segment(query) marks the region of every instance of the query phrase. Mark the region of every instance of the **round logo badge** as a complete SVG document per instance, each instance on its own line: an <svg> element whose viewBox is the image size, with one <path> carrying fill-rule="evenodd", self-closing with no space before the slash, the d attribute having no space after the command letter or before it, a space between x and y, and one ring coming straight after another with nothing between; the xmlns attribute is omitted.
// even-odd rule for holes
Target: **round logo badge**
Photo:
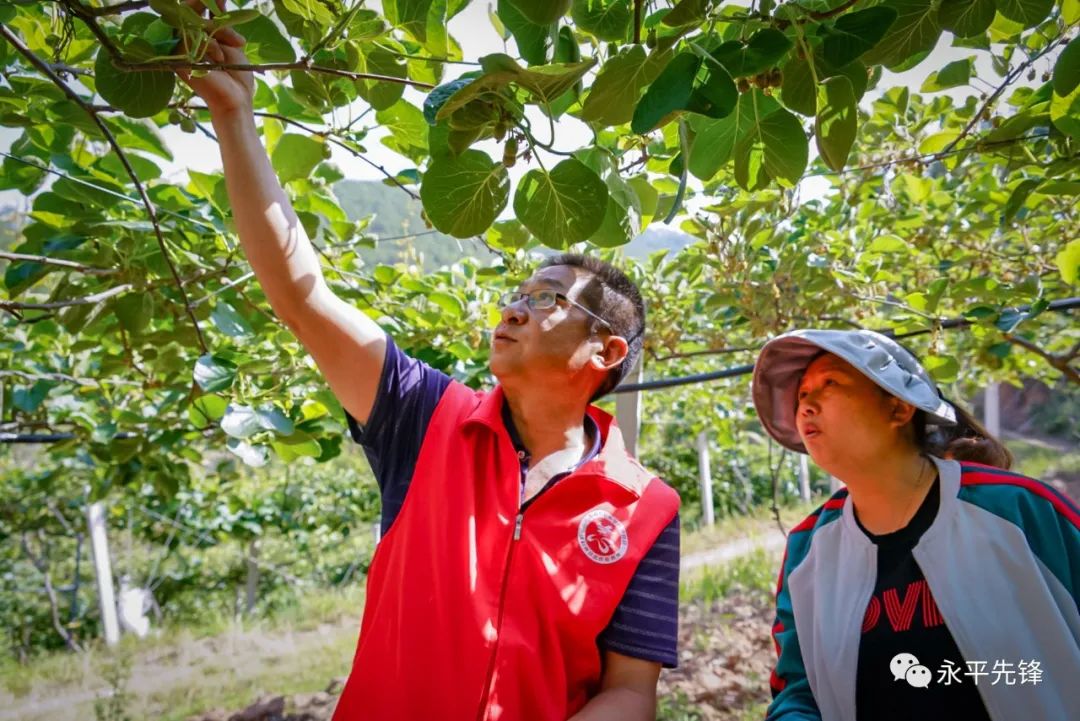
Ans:
<svg viewBox="0 0 1080 721"><path fill-rule="evenodd" d="M595 509L583 515L578 528L578 544L587 557L600 564L611 564L621 559L626 553L628 546L628 537L624 525L610 513L601 509Z"/></svg>

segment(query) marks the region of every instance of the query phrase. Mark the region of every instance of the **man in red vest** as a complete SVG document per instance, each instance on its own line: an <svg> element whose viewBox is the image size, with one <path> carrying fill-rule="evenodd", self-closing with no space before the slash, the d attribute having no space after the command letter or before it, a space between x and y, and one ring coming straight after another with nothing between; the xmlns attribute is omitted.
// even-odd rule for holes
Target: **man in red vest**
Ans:
<svg viewBox="0 0 1080 721"><path fill-rule="evenodd" d="M352 672L336 711L336 721L460 719L559 721L566 719L654 719L656 683L661 667L676 665L679 551L678 494L630 457L612 417L589 404L618 385L642 350L645 311L637 288L622 272L597 259L573 254L551 258L515 291L501 297L502 318L492 337L490 367L499 384L491 392L477 392L403 353L374 321L333 294L322 275L319 260L271 166L256 129L252 109L253 80L247 71L214 71L201 78L184 77L210 108L237 230L244 251L272 307L311 354L346 411L351 435L366 451L382 495L384 536L369 569L364 615ZM207 51L212 61L243 64L242 38L229 29Z"/></svg>

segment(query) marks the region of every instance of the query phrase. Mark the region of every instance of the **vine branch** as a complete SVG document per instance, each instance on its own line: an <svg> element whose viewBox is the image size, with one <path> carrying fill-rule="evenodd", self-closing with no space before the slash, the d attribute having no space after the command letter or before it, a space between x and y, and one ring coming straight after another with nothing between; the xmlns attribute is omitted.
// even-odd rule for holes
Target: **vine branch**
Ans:
<svg viewBox="0 0 1080 721"><path fill-rule="evenodd" d="M59 0L70 12L81 20L95 36L106 50L117 68L131 72L191 70L230 70L259 71L302 70L348 78L354 80L367 80L400 84L423 89L433 89L434 85L406 78L369 73L359 73L315 64L308 58L293 62L266 63L258 64L247 63L239 64L204 62L194 62L190 60L167 60L147 62L130 62L104 30L98 25L92 12L78 0Z"/></svg>
<svg viewBox="0 0 1080 721"><path fill-rule="evenodd" d="M998 87L986 99L957 137L953 140L941 151L941 155L947 154L955 148L958 143L968 136L990 106L997 101L1006 88L1018 79L1030 66L1057 46L1068 40L1067 34L1063 34L1052 42L1048 43L1046 47L1009 72Z"/></svg>
<svg viewBox="0 0 1080 721"><path fill-rule="evenodd" d="M1062 373L1071 383L1080 384L1080 371L1071 364L1080 354L1080 341L1069 352L1060 354L1054 354L1019 336L1009 333L1003 335L1009 342L1019 346L1043 358L1049 365Z"/></svg>
<svg viewBox="0 0 1080 721"><path fill-rule="evenodd" d="M48 64L38 57L16 36L5 26L0 25L0 36L6 40L25 58L68 96L74 102L84 109L99 128L114 151L137 190L151 222L159 247L172 275L188 314L192 322L200 348L204 353L209 352L197 318L191 306L179 274L169 254L156 210L145 189L124 151L108 126L80 95L55 74Z"/></svg>
<svg viewBox="0 0 1080 721"><path fill-rule="evenodd" d="M72 261L47 257L43 256L9 252L5 251L0 251L0 259L12 261L23 261L56 266L79 271L86 274L103 276L116 274L117 270L113 269L92 267Z"/></svg>
<svg viewBox="0 0 1080 721"><path fill-rule="evenodd" d="M0 309L9 310L51 310L81 305L91 305L124 293L135 287L130 282L98 293L83 297L43 303L31 303L14 301L0 300Z"/></svg>

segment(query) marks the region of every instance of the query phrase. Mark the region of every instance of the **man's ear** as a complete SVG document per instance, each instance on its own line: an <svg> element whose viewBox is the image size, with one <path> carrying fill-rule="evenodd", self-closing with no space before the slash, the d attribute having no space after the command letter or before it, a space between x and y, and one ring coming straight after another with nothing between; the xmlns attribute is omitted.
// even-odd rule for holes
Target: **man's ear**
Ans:
<svg viewBox="0 0 1080 721"><path fill-rule="evenodd" d="M620 336L611 335L607 339L603 341L603 347L593 354L590 359L590 364L598 370L609 370L617 366L626 358L628 351L628 345L626 340Z"/></svg>
<svg viewBox="0 0 1080 721"><path fill-rule="evenodd" d="M897 427L901 427L909 423L913 418L917 409L913 405L895 397L891 397L892 410L891 419L893 425Z"/></svg>

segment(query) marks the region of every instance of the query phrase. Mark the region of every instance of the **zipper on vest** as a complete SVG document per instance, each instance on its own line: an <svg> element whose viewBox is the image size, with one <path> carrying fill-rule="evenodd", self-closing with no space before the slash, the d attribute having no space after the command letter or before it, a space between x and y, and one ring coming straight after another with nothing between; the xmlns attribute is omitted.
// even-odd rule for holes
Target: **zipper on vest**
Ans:
<svg viewBox="0 0 1080 721"><path fill-rule="evenodd" d="M524 514L528 507L553 486L557 480L563 480L558 475L548 480L544 487L531 498L521 504L515 519L514 529L505 567L500 591L498 611L496 623L496 639L490 658L483 691L477 715L477 721L483 721L484 715L488 701L491 683L494 673L505 608L505 601L514 551L517 543L521 538ZM519 451L519 461L523 454Z"/></svg>
<svg viewBox="0 0 1080 721"><path fill-rule="evenodd" d="M524 507L522 507L516 516L514 530L506 561L500 592L497 616L495 627L496 631L496 637L491 653L477 716L477 721L483 721L484 716L489 696L491 682L494 674L505 608L506 596L514 552L518 541L520 540L523 521Z"/></svg>

